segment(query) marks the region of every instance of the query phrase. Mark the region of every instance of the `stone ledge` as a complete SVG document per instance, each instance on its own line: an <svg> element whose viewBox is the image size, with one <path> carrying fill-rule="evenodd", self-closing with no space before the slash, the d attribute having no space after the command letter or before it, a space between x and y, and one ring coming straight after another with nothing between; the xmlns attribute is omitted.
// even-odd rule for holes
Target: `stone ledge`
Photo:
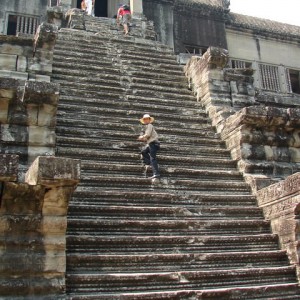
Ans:
<svg viewBox="0 0 300 300"><path fill-rule="evenodd" d="M257 192L258 205L263 206L268 205L271 203L281 200L286 197L293 195L291 194L299 193L300 195L300 173L296 173L286 178L288 179L279 182L263 189Z"/></svg>
<svg viewBox="0 0 300 300"><path fill-rule="evenodd" d="M59 84L37 81L26 81L25 86L25 90L24 95L23 102L27 104L49 104L55 106L57 106L59 97Z"/></svg>
<svg viewBox="0 0 300 300"><path fill-rule="evenodd" d="M51 187L56 186L73 186L78 184L80 179L80 160L65 158L59 158L51 156L41 156L37 157L25 175L25 182L31 185L42 185Z"/></svg>

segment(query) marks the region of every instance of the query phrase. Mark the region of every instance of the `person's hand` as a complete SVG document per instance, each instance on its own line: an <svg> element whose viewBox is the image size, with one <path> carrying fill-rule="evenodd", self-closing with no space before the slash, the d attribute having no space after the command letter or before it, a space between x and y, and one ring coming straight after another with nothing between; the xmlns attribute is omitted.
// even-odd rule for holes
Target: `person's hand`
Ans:
<svg viewBox="0 0 300 300"><path fill-rule="evenodd" d="M143 136L139 136L138 139L140 141L145 142L146 140Z"/></svg>

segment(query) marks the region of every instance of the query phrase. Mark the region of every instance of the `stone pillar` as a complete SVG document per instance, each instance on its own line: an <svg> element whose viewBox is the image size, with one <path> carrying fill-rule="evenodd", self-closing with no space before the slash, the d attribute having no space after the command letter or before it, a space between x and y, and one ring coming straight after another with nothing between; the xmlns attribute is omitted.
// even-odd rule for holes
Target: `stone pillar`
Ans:
<svg viewBox="0 0 300 300"><path fill-rule="evenodd" d="M143 13L143 1L141 0L130 0L130 6L133 17L140 18L142 17Z"/></svg>

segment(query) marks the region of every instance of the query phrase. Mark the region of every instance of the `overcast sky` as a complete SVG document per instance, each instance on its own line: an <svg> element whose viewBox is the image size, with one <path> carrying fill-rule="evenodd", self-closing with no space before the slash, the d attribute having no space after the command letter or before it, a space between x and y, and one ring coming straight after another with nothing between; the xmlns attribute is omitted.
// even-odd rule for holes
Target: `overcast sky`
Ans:
<svg viewBox="0 0 300 300"><path fill-rule="evenodd" d="M299 7L300 3L300 0L230 0L230 11L246 15L262 18L274 20L281 22L290 24L300 26L300 11Z"/></svg>

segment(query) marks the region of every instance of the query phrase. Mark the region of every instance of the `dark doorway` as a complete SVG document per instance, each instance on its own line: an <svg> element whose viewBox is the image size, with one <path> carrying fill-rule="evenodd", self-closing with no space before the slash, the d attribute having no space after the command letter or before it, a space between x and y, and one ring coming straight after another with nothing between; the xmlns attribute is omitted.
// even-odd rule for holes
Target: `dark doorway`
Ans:
<svg viewBox="0 0 300 300"><path fill-rule="evenodd" d="M107 0L95 0L95 11L94 9L95 16L100 17L107 17L108 15L107 13L108 9L108 5Z"/></svg>
<svg viewBox="0 0 300 300"><path fill-rule="evenodd" d="M9 15L8 22L7 31L7 35L16 35L17 31L17 16L13 15Z"/></svg>
<svg viewBox="0 0 300 300"><path fill-rule="evenodd" d="M105 0L95 0L95 4L94 11L96 17L107 17L108 4L107 2L109 1ZM81 1L83 0L77 0L77 8L81 8Z"/></svg>

